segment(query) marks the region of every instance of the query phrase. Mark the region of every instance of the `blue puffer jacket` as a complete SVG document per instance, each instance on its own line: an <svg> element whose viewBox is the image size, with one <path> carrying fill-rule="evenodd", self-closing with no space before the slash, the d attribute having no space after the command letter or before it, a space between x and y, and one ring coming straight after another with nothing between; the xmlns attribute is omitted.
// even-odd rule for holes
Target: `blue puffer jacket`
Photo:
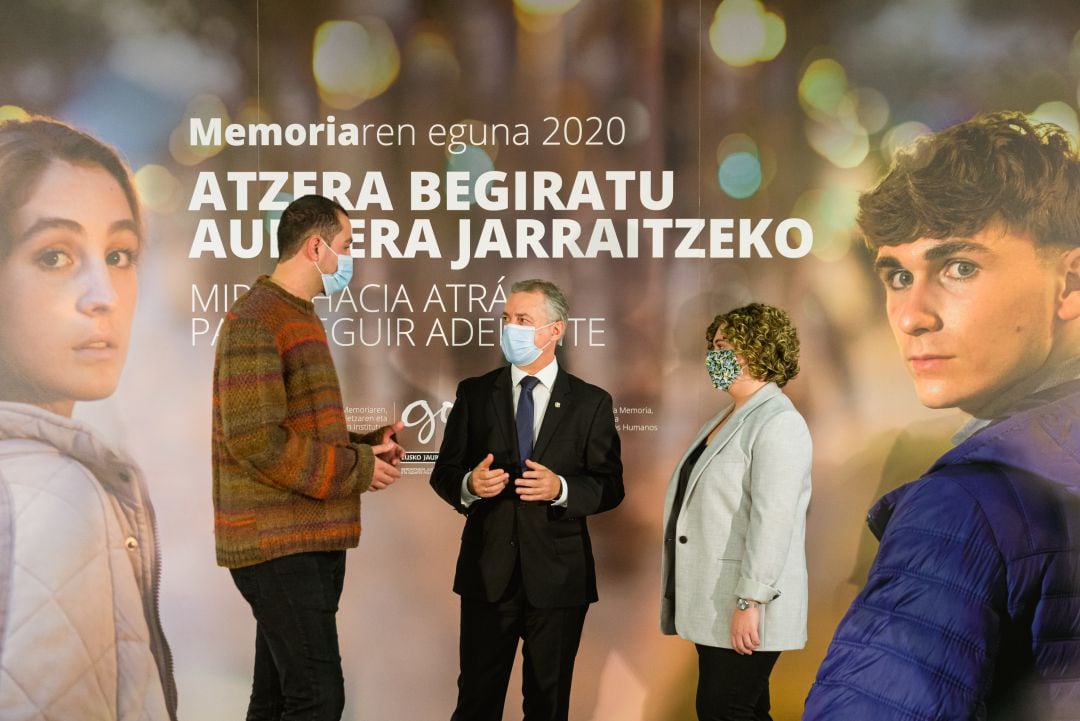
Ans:
<svg viewBox="0 0 1080 721"><path fill-rule="evenodd" d="M1080 721L1080 382L1073 381L1030 398L1023 409L973 435L939 459L923 477L885 496L871 511L868 522L881 543L867 583L839 625L806 703L804 721Z"/></svg>

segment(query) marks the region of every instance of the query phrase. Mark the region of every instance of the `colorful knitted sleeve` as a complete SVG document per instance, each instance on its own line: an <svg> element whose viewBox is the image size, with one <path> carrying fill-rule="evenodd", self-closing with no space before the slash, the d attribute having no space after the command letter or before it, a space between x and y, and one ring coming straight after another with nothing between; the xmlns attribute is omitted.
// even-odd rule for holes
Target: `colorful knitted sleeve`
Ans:
<svg viewBox="0 0 1080 721"><path fill-rule="evenodd" d="M224 444L232 458L261 482L318 499L344 498L357 490L364 491L370 485L374 464L370 445L349 445L328 443L313 435L298 433L286 423L289 410L280 351L273 335L257 320L237 318L224 325L220 336L218 390Z"/></svg>

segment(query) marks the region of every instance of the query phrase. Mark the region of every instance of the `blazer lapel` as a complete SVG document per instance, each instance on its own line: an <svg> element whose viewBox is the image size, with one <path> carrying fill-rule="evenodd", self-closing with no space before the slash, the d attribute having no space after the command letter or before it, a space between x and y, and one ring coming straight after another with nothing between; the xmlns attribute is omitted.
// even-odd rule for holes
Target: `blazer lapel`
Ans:
<svg viewBox="0 0 1080 721"><path fill-rule="evenodd" d="M498 375L492 385L491 403L495 418L496 425L504 436L504 440L507 448L511 449L513 455L516 459L517 453L516 432L513 417L513 407L510 369L508 365Z"/></svg>
<svg viewBox="0 0 1080 721"><path fill-rule="evenodd" d="M540 429L533 451L533 455L536 459L541 457L565 414L570 410L570 382L567 374L560 366L558 370L543 418Z"/></svg>
<svg viewBox="0 0 1080 721"><path fill-rule="evenodd" d="M688 482L684 497L684 504L690 497L703 471L708 464L724 447L742 426L748 416L755 410L780 392L778 387L773 383L769 383L753 395L742 408L736 410L713 439L700 458ZM718 414L706 427L706 434L723 415ZM700 438L694 444L700 443Z"/></svg>

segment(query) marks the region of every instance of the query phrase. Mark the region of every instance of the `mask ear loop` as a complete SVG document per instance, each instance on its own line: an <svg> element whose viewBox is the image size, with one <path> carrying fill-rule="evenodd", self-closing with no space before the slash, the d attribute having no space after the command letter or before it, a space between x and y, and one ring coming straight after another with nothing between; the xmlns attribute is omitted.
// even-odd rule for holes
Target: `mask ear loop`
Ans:
<svg viewBox="0 0 1080 721"><path fill-rule="evenodd" d="M557 321L552 321L542 326L535 328L534 335L535 337L535 331L551 326L560 321L556 320ZM551 338L541 349L542 350L556 340L555 338Z"/></svg>
<svg viewBox="0 0 1080 721"><path fill-rule="evenodd" d="M331 253L336 256L338 255L320 235L319 240L321 244L326 246ZM317 259L312 261L321 276L328 274L324 272L319 265L319 262Z"/></svg>

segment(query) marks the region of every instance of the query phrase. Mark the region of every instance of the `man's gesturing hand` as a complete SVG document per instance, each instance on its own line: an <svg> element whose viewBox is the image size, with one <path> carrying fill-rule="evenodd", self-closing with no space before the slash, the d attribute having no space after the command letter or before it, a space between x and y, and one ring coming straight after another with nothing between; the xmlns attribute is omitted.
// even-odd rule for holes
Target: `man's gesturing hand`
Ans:
<svg viewBox="0 0 1080 721"><path fill-rule="evenodd" d="M404 422L399 420L391 426L387 426L382 429L382 435L380 447L390 446L388 450L384 452L376 452L376 456L386 463L396 467L400 464L401 460L405 454L405 449L396 442L393 437L396 433L404 429Z"/></svg>
<svg viewBox="0 0 1080 721"><path fill-rule="evenodd" d="M549 469L534 461L528 459L524 462L530 470L526 471L523 476L515 481L516 492L522 500L531 501L553 501L562 494L562 483L558 476Z"/></svg>
<svg viewBox="0 0 1080 721"><path fill-rule="evenodd" d="M468 482L468 490L475 495L485 499L498 495L505 487L509 479L509 474L503 470L490 468L493 458L492 454L488 453L482 461L471 471Z"/></svg>
<svg viewBox="0 0 1080 721"><path fill-rule="evenodd" d="M396 481L401 475L395 464L389 463L382 459L390 455L396 453L395 448L401 449L395 442L390 441L370 447L375 457L372 481L368 490L375 491L385 489Z"/></svg>

